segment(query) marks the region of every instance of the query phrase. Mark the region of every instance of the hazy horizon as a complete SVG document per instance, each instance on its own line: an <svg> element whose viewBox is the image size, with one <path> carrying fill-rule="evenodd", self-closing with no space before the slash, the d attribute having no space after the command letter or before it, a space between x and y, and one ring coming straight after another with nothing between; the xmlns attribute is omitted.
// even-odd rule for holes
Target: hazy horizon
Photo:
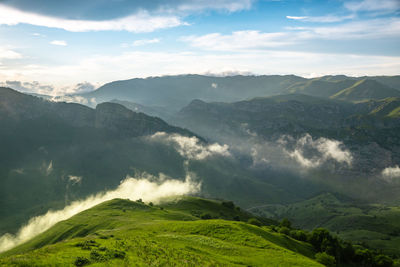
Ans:
<svg viewBox="0 0 400 267"><path fill-rule="evenodd" d="M8 81L20 81L30 86L32 92L53 95L60 95L91 90L111 81L156 76L185 74L234 73L265 75L281 75L292 74L308 78L342 74L351 76L399 75L400 71L400 53L398 46L400 39L400 2L396 0L298 1L283 0L279 1L244 0L191 1L154 1L150 3L139 1L88 1L70 2L44 0L36 3L24 0L9 0L0 2L0 82L4 84Z"/></svg>

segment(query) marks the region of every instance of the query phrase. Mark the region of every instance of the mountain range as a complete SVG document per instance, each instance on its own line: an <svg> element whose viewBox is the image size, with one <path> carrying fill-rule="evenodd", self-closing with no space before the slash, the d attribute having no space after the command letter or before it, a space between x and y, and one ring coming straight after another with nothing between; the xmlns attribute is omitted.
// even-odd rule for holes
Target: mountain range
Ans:
<svg viewBox="0 0 400 267"><path fill-rule="evenodd" d="M61 209L77 201L100 192L109 192L131 177L162 183L166 180L196 183L200 189L191 195L208 198L234 201L262 221L266 217L278 220L289 218L295 227L312 230L318 227L326 227L341 238L395 255L399 255L397 234L399 229L400 173L400 76L358 77L330 76L308 79L291 75L283 76L243 76L221 77L194 75L181 75L128 80L109 83L90 93L68 96L68 101L75 100L88 105L53 101L47 97L27 95L8 88L0 88L0 234L15 233L31 217L43 214L51 209ZM26 245L27 250L21 249L9 253L28 253L30 258L41 252L43 245L65 250L57 241L70 240L67 246L93 239L94 231L81 229L78 221L70 220L57 225L48 233ZM304 258L306 264L314 264L316 250ZM90 260L90 255L79 248L70 251ZM228 218L209 211L215 217L232 220L234 216L245 216L247 221L252 216L236 214ZM208 259L223 264L226 260L222 254ZM114 205L132 207L136 205L115 200ZM95 212L109 214L107 203ZM201 258L188 252L193 262L202 262ZM149 206L141 207L146 211L159 213ZM301 250L306 250L307 244L300 244ZM181 212L191 214L191 207ZM114 231L108 226L101 231ZM277 224L270 220L266 225ZM96 237L96 244L103 242ZM100 256L106 253L96 250Z"/></svg>

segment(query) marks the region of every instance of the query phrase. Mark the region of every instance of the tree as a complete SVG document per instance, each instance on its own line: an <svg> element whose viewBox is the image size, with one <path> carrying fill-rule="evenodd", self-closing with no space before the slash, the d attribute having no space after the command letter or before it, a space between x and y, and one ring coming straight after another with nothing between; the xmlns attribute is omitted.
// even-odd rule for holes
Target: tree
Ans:
<svg viewBox="0 0 400 267"><path fill-rule="evenodd" d="M250 218L248 221L249 224L255 225L260 227L261 225L262 227L262 224L258 219L254 218Z"/></svg>
<svg viewBox="0 0 400 267"><path fill-rule="evenodd" d="M331 267L336 266L336 261L334 257L324 252L320 253L315 254L315 257L316 261L328 267Z"/></svg>
<svg viewBox="0 0 400 267"><path fill-rule="evenodd" d="M291 228L291 223L287 218L283 218L280 224L281 227L284 227Z"/></svg>

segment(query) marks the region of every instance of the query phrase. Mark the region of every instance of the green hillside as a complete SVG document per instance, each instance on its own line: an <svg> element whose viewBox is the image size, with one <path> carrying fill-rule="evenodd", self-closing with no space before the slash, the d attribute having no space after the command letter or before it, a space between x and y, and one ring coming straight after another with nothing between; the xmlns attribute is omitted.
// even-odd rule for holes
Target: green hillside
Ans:
<svg viewBox="0 0 400 267"><path fill-rule="evenodd" d="M254 218L249 220L252 216L236 207L230 202L221 202L188 197L169 199L165 204L159 205L146 204L140 201L133 202L128 200L117 199L103 203L60 223L28 242L0 255L0 265L11 266L81 266L85 265L102 266L170 266L174 265L185 266L322 266L312 259L315 252L310 244L296 240L274 231L272 226L260 226L269 222L261 223Z"/></svg>
<svg viewBox="0 0 400 267"><path fill-rule="evenodd" d="M358 81L351 86L342 90L339 92L331 96L331 98L340 100L349 101L360 101L370 99L383 99L389 97L400 97L400 92L397 90L389 87L378 82L374 80L368 79L365 79Z"/></svg>
<svg viewBox="0 0 400 267"><path fill-rule="evenodd" d="M319 227L324 227L335 233L342 238L346 240L350 240L356 243L365 244L373 248L378 249L390 254L400 256L400 208L397 206L394 207L376 204L372 205L358 203L353 200L335 195L330 193L324 193L308 200L289 205L267 205L260 207L256 207L250 210L257 214L277 219L286 218L293 222L296 227L310 230Z"/></svg>

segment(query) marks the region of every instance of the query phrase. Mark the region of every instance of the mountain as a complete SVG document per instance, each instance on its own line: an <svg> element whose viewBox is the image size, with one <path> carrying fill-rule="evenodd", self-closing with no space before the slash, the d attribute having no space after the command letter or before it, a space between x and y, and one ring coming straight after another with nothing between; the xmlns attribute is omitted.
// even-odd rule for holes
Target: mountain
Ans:
<svg viewBox="0 0 400 267"><path fill-rule="evenodd" d="M400 91L393 89L378 82L374 80L368 79L365 79L358 81L351 86L340 91L332 95L331 98L336 99L348 101L359 101L373 99L382 99L390 97L400 97Z"/></svg>
<svg viewBox="0 0 400 267"><path fill-rule="evenodd" d="M118 99L114 99L109 102L119 104L131 110L136 112L140 112L151 116L155 116L166 120L171 119L172 115L168 109L160 107L150 107L135 103L134 102L117 100Z"/></svg>
<svg viewBox="0 0 400 267"><path fill-rule="evenodd" d="M199 100L194 100L186 107L181 110L174 119L174 123L192 129L206 137L217 136L216 132L221 131L232 131L237 133L250 131L262 136L279 135L283 133L288 133L292 134L309 132L313 129L328 129L339 127L343 122L346 116L351 114L350 105L346 103L299 94L289 94L262 98L260 97L249 100L230 103L225 103L213 102L209 103ZM213 135L208 132L213 130ZM246 125L245 129L242 125Z"/></svg>
<svg viewBox="0 0 400 267"><path fill-rule="evenodd" d="M329 184L331 190L366 200L375 201L390 201L399 202L398 194L400 189L398 184L388 184L382 177L382 172L386 167L394 166L400 162L400 139L398 133L400 129L400 120L397 114L400 107L399 98L389 98L381 100L366 101L356 104L347 102L309 96L292 94L261 98L231 103L213 102L209 103L199 100L195 100L177 114L171 123L184 127L198 133L206 138L236 147L240 150L246 150L253 156L253 163L256 156L268 166L275 169L277 165L292 167L297 162L288 160L283 157L289 153L299 163L312 165L312 162L304 161L308 158L319 162L323 154L315 152L316 146L320 146L321 152L323 146L336 144L340 147L348 149L352 156L351 163L345 168L338 166L334 167L326 165L313 175L309 173L308 177L314 176L320 183ZM330 172L330 168L339 168Z"/></svg>
<svg viewBox="0 0 400 267"><path fill-rule="evenodd" d="M319 187L298 179L294 175L278 170L269 170L260 174L249 167L234 155L221 155L213 151L217 145L208 143L202 138L190 131L170 125L158 118L134 112L116 103L101 103L94 109L79 104L51 102L43 99L19 93L8 88L0 88L0 147L0 234L14 232L31 217L45 213L50 209L61 208L75 200L100 192L115 189L126 176L156 178L160 176L183 181L188 174L202 184L200 195L207 197L216 197L233 200L245 207L262 203L285 203L306 198L319 191ZM289 181L303 190L293 190L286 185ZM151 137L154 133L164 133L159 136L160 141ZM180 150L179 145L191 152L187 155ZM191 155L203 152L198 159Z"/></svg>
<svg viewBox="0 0 400 267"><path fill-rule="evenodd" d="M316 78L305 81L298 82L292 85L285 89L284 93L297 94L303 94L312 96L328 98L344 89L349 87L353 85L353 84L358 81L351 78L340 79L344 77L325 77L321 78Z"/></svg>
<svg viewBox="0 0 400 267"><path fill-rule="evenodd" d="M88 99L94 98L99 103L116 99L133 102L141 105L167 108L170 112L177 111L188 104L194 99L201 99L205 101L223 101L227 102L236 101L257 96L264 96L278 93L282 89L295 82L304 80L304 78L291 75L283 76L242 76L220 77L196 75L181 75L175 76L152 77L143 79L133 79L129 80L112 82L105 85L92 92L79 95Z"/></svg>
<svg viewBox="0 0 400 267"><path fill-rule="evenodd" d="M177 153L171 155L168 148L159 146L146 142L141 138L159 132L172 133L184 136L196 136L189 131L169 125L160 119L131 111L118 104L104 103L93 109L77 104L58 103L19 93L7 88L0 88L0 149L0 233L14 231L26 220L30 217L44 212L51 208L61 207L71 200L116 187L125 176L134 172L134 170L156 174L161 172L176 177L183 177L182 160Z"/></svg>
<svg viewBox="0 0 400 267"><path fill-rule="evenodd" d="M112 82L104 85L92 92L74 95L82 99L86 99L88 103L95 102L99 103L113 100L126 101L150 108L149 112L156 110L163 110L162 114L166 112L172 114L189 104L192 100L197 99L207 102L235 102L253 98L284 94L304 94L319 97L329 98L346 89L338 98L349 101L357 101L365 99L380 99L388 97L398 97L400 90L399 76L362 77L358 78L341 75L333 76L326 76L308 79L292 75L248 76L236 76L220 77L197 75L179 75L175 76L152 77L143 79L139 78ZM355 90L354 94L348 93ZM360 93L360 98L355 97Z"/></svg>

